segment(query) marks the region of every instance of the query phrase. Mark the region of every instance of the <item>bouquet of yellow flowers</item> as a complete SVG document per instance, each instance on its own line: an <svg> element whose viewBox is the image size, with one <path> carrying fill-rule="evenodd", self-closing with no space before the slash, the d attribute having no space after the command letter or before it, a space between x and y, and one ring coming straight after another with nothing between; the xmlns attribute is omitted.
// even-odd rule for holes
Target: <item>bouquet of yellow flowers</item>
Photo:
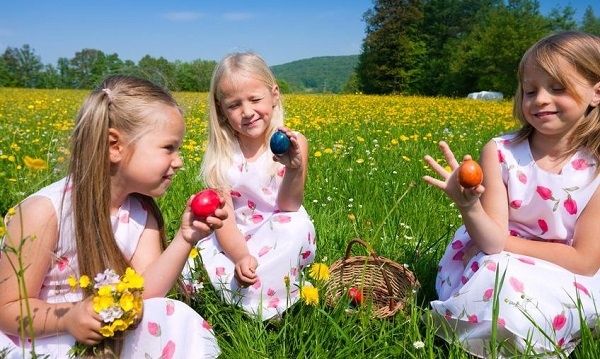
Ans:
<svg viewBox="0 0 600 359"><path fill-rule="evenodd" d="M137 321L142 311L143 300L142 296L144 281L143 277L131 268L127 268L125 272L121 277L111 269L107 269L103 272L97 274L94 278L92 303L94 311L99 314L104 324L100 329L100 333L105 337L113 337L115 332L124 331ZM68 277L68 282L72 289L81 288L83 289L88 288L91 282L88 276L84 275L77 280L74 276Z"/></svg>

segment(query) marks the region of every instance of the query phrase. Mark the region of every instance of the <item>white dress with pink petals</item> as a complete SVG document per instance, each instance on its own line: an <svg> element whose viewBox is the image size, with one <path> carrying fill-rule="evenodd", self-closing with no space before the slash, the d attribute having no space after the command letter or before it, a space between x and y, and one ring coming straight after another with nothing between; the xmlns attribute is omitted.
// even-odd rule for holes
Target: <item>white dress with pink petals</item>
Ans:
<svg viewBox="0 0 600 359"><path fill-rule="evenodd" d="M285 170L284 166L274 163L271 151L267 150L255 162L247 162L239 149L234 158L234 164L228 173L237 226L245 238L249 251L258 261L257 274L260 281L247 288L242 288L234 277L234 263L225 255L214 234L200 241L198 245L203 263L212 284L226 302L240 306L249 314L259 319L266 320L282 313L299 299L299 275L301 270L314 260L316 245L314 225L303 207L295 212L282 212L277 209L276 200Z"/></svg>
<svg viewBox="0 0 600 359"><path fill-rule="evenodd" d="M492 332L494 299L498 290L497 342L505 341L501 353L522 352L529 345L533 353L555 352L559 347L569 353L577 342L582 325L593 326L598 319L597 309L600 305L594 299L600 300L600 272L591 277L574 274L559 266L537 258L505 252L493 255L478 254L463 266L463 255L471 240L463 225L456 233L440 263L436 280L436 290L440 299L431 303L435 319L441 326L438 334L448 340L455 338L462 342L466 350L478 356L485 357L490 353L490 337ZM559 174L552 174L538 168L531 154L528 141L512 142L513 134L495 138L504 183L506 187L509 205L509 230L511 235L546 241L554 241L571 245L576 221L600 183L600 179L596 174L596 161L583 150L573 155ZM503 281L501 285L495 285L496 272Z"/></svg>
<svg viewBox="0 0 600 359"><path fill-rule="evenodd" d="M143 318L136 328L126 332L121 358L215 358L221 353L209 323L191 308L185 304L176 300L164 298L145 299ZM49 254L53 259L53 263L44 280L39 297L49 303L77 302L82 300L82 291L71 291L66 278L72 275L79 277L76 247L72 222L70 199L70 187L66 187L64 179L44 188L32 195L46 197L51 201L60 219L59 226L59 238L55 251ZM136 197L129 197L112 219L113 230L119 247L127 258L131 259L134 254L147 219L147 211ZM56 335L35 339L34 344L36 354L53 358L67 358L69 351L76 341L68 333L57 333ZM0 349L9 348L8 358L30 358L31 342L22 342L18 337L6 335L0 331ZM67 194L62 202L64 191ZM91 278L96 274L88 274Z"/></svg>

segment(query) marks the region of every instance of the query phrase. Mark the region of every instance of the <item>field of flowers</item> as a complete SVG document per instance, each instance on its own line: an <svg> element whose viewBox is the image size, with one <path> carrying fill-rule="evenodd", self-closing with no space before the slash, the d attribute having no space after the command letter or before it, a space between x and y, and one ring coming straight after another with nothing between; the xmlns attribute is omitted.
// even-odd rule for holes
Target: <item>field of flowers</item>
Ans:
<svg viewBox="0 0 600 359"><path fill-rule="evenodd" d="M349 315L339 310L331 311L321 298L317 305L297 305L279 324L255 323L235 309L221 305L210 288L205 288L194 303L198 311L213 324L225 357L298 357L462 357L457 349L434 340L431 329L423 319L428 300L434 299L433 282L437 264L445 245L460 222L459 214L441 192L428 187L420 178L429 172L422 159L426 153L441 158L436 142L446 139L457 155L470 154L476 159L483 144L494 135L516 128L510 102L487 102L457 99L390 96L340 95L286 95L284 101L288 126L305 134L310 144L309 174L304 205L313 218L317 232L318 251L316 261L329 264L342 256L350 239L360 237L369 242L379 254L407 265L415 272L422 286L409 310L391 320L375 321L366 314ZM68 138L76 112L87 92L70 90L29 90L0 88L0 211L2 216L23 197L65 175L69 152ZM198 180L198 171L206 141L206 93L177 93L176 97L186 112L187 132L182 150L185 166L176 177L170 190L159 200L170 234L174 233L185 199L203 186Z"/></svg>

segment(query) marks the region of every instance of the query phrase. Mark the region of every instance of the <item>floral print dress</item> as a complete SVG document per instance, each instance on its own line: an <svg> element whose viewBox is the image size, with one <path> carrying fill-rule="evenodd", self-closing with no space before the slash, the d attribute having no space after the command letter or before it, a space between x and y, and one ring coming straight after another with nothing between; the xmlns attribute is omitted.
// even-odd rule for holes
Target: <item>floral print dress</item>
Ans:
<svg viewBox="0 0 600 359"><path fill-rule="evenodd" d="M225 302L241 306L249 315L265 320L282 313L299 299L300 271L314 260L316 245L314 225L303 207L295 212L282 212L277 208L276 200L285 170L284 166L274 162L271 151L267 150L253 162L247 162L238 147L235 155L233 165L228 174L235 215L236 224L246 240L249 252L257 259L258 265L256 273L259 279L253 286L242 288L234 277L234 264L224 253L214 233L198 243L203 264L214 287Z"/></svg>
<svg viewBox="0 0 600 359"><path fill-rule="evenodd" d="M144 311L142 319L136 328L126 331L121 358L215 358L221 353L209 323L191 308L185 304L176 300L164 298L144 299ZM54 253L49 253L53 259L53 263L45 277L39 297L49 303L77 302L83 299L82 291L73 291L66 280L71 276L80 277L79 273L70 202L71 189L64 179L44 188L32 195L46 197L51 201L59 219L59 239ZM116 215L111 218L116 241L119 247L127 259L131 259L135 251L146 222L147 211L136 197L129 197L123 204ZM56 335L34 339L35 354L46 355L50 358L67 358L69 351L76 341L69 333L57 333ZM4 348L10 349L6 358L30 358L31 342L22 342L18 337L10 336L0 332L0 351ZM86 274L92 277L96 274Z"/></svg>
<svg viewBox="0 0 600 359"><path fill-rule="evenodd" d="M600 298L600 273L589 277L574 274L559 266L533 257L505 252L493 255L477 254L467 264L463 265L463 256L471 240L463 225L456 233L440 262L436 282L439 300L431 302L435 320L441 325L438 334L448 340L458 339L471 354L484 357L489 354L492 325L497 325L497 342L505 341L500 354L522 352L528 347L536 353L556 352L559 347L569 353L574 348L582 325L593 326L598 319L596 298ZM597 189L600 179L595 173L597 164L586 152L580 151L573 155L559 174L550 173L538 168L532 156L528 141L513 142L513 134L495 138L504 183L506 187L509 205L509 230L511 235L542 241L554 241L571 245L576 221ZM498 320L493 324L493 308L496 295L499 308ZM500 282L503 277L502 284L496 285L496 272Z"/></svg>

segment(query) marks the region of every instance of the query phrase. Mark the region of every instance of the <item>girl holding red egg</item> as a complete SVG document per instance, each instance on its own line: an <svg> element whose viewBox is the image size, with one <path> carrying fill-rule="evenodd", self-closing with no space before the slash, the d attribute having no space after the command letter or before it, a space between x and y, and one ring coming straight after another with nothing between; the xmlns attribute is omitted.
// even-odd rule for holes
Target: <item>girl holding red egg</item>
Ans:
<svg viewBox="0 0 600 359"><path fill-rule="evenodd" d="M428 155L425 160L441 179L425 176L425 182L444 191L453 201L461 213L464 224L456 233L439 264L436 286L439 299L431 303L435 320L440 324L439 335L449 340L458 339L467 351L479 357L487 357L495 352L496 356L547 355L566 356L574 349L584 327L597 327L600 292L600 220L599 160L600 155L600 37L578 32L562 32L543 38L525 53L518 68L519 85L515 96L514 113L523 125L518 132L497 137L486 144L481 153L484 183L465 186L459 183L461 169L448 145L442 141L440 147L450 167L450 173ZM464 178L479 178L475 171L471 171L473 175ZM496 342L491 342L495 328Z"/></svg>
<svg viewBox="0 0 600 359"><path fill-rule="evenodd" d="M307 171L308 147L306 138L301 134L284 127L281 97L274 75L261 57L252 53L234 53L224 58L214 70L209 97L208 145L202 164L201 173L206 185L219 191L225 199L228 218L220 229L198 243L201 259L212 284L226 302L241 306L247 313L259 319L266 320L282 313L299 299L298 287L300 271L313 261L316 248L315 229L309 216L302 205Z"/></svg>

